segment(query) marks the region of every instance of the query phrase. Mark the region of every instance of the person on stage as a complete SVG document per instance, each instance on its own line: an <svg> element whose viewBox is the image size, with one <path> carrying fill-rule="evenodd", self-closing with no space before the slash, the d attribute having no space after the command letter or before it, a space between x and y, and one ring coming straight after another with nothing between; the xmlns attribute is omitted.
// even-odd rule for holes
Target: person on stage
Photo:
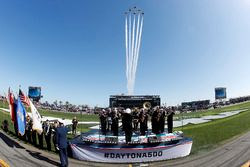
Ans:
<svg viewBox="0 0 250 167"><path fill-rule="evenodd" d="M140 128L140 135L145 136L146 134L147 129L148 131L148 126L147 125L148 119L147 110L145 109L141 109L139 116Z"/></svg>
<svg viewBox="0 0 250 167"><path fill-rule="evenodd" d="M166 114L164 109L162 107L160 110L160 118L159 122L160 128L160 133L163 133L165 130L165 120Z"/></svg>
<svg viewBox="0 0 250 167"><path fill-rule="evenodd" d="M173 109L170 109L170 110L167 117L168 131L168 133L172 133L173 131L173 115L175 114Z"/></svg>
<svg viewBox="0 0 250 167"><path fill-rule="evenodd" d="M156 134L159 134L160 132L160 115L161 117L160 111L158 106L154 109L151 120L152 128L152 132Z"/></svg>
<svg viewBox="0 0 250 167"><path fill-rule="evenodd" d="M131 109L127 108L124 113L123 116L124 121L123 122L123 128L125 132L125 135L126 143L131 142L132 134L132 120Z"/></svg>
<svg viewBox="0 0 250 167"><path fill-rule="evenodd" d="M118 112L116 108L115 107L112 111L111 118L112 118L112 122L111 129L113 133L114 136L118 136L118 131L119 117Z"/></svg>
<svg viewBox="0 0 250 167"><path fill-rule="evenodd" d="M134 108L132 112L133 126L133 130L136 131L138 130L139 118L139 113L137 108Z"/></svg>
<svg viewBox="0 0 250 167"><path fill-rule="evenodd" d="M112 122L112 112L111 108L109 108L106 110L107 118L107 131L109 132L111 130Z"/></svg>
<svg viewBox="0 0 250 167"><path fill-rule="evenodd" d="M107 125L107 115L105 110L103 109L100 113L99 117L100 117L101 131L103 135L106 135Z"/></svg>

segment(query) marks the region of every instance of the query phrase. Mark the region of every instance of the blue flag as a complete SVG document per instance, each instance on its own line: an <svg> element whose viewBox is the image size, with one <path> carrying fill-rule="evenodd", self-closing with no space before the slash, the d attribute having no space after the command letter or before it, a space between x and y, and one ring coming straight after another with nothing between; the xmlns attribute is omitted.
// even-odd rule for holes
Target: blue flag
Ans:
<svg viewBox="0 0 250 167"><path fill-rule="evenodd" d="M18 132L23 136L25 134L26 118L26 111L19 97L18 96L17 102L16 113L18 128Z"/></svg>

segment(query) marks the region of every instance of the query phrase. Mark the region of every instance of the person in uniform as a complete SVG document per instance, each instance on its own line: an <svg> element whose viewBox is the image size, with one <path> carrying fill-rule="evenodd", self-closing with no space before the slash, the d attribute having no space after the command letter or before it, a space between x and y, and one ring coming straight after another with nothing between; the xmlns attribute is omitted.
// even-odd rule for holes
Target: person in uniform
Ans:
<svg viewBox="0 0 250 167"><path fill-rule="evenodd" d="M76 117L76 115L72 120L72 133L75 137L76 133L77 125L78 125L78 121Z"/></svg>
<svg viewBox="0 0 250 167"><path fill-rule="evenodd" d="M32 138L32 143L36 148L37 144L37 131L33 129L32 130L31 134ZM31 128L33 125L33 121L31 121Z"/></svg>
<svg viewBox="0 0 250 167"><path fill-rule="evenodd" d="M127 108L124 113L123 116L124 121L123 122L123 128L125 132L125 135L126 143L131 142L132 134L132 120L131 109Z"/></svg>
<svg viewBox="0 0 250 167"><path fill-rule="evenodd" d="M56 152L58 152L57 146L56 135L56 129L59 125L59 122L58 121L54 121L54 123L52 127L52 139L54 147Z"/></svg>
<svg viewBox="0 0 250 167"><path fill-rule="evenodd" d="M57 129L56 127L56 137L57 147L59 151L60 162L61 162L60 166L63 167L67 167L68 165L68 158L67 149L68 145L67 140L67 134L69 130L69 129L64 126L63 123L60 123L60 125Z"/></svg>
<svg viewBox="0 0 250 167"><path fill-rule="evenodd" d="M135 109L132 111L133 126L133 130L136 131L138 130L139 118L139 113L137 108L133 108Z"/></svg>
<svg viewBox="0 0 250 167"><path fill-rule="evenodd" d="M175 113L173 112L175 111L171 109L168 114L167 119L168 129L168 133L172 133L173 131L173 116Z"/></svg>
<svg viewBox="0 0 250 167"><path fill-rule="evenodd" d="M106 110L107 118L107 131L109 132L111 130L112 122L112 112L111 108L109 108Z"/></svg>
<svg viewBox="0 0 250 167"><path fill-rule="evenodd" d="M103 109L100 113L99 118L100 116L101 130L102 134L105 135L106 135L107 125L107 115L105 110Z"/></svg>
<svg viewBox="0 0 250 167"><path fill-rule="evenodd" d="M152 126L152 131L153 133L158 134L160 133L160 115L161 117L159 107L156 107L153 112L151 120Z"/></svg>
<svg viewBox="0 0 250 167"><path fill-rule="evenodd" d="M146 135L146 131L148 130L148 126L147 125L148 119L147 110L145 109L141 109L139 116L140 128L140 134L144 136Z"/></svg>
<svg viewBox="0 0 250 167"><path fill-rule="evenodd" d="M29 115L26 117L26 125L25 129L26 139L28 142L29 143L31 143L31 139L32 127L32 122Z"/></svg>
<svg viewBox="0 0 250 167"><path fill-rule="evenodd" d="M51 151L51 138L52 130L51 126L49 122L49 120L46 120L44 127L44 131L45 139L47 147L47 150L50 151Z"/></svg>
<svg viewBox="0 0 250 167"><path fill-rule="evenodd" d="M118 112L116 108L114 108L112 112L111 119L112 117L112 122L111 129L113 133L114 136L118 136L118 127L119 119Z"/></svg>
<svg viewBox="0 0 250 167"><path fill-rule="evenodd" d="M39 148L42 149L43 149L43 140L44 132L43 131L41 132L36 133L38 134ZM42 125L42 129L44 129L45 122L43 122Z"/></svg>
<svg viewBox="0 0 250 167"><path fill-rule="evenodd" d="M160 111L160 118L159 123L160 127L159 131L160 129L160 133L162 133L166 130L164 130L165 128L165 116L166 118L165 110L161 108Z"/></svg>

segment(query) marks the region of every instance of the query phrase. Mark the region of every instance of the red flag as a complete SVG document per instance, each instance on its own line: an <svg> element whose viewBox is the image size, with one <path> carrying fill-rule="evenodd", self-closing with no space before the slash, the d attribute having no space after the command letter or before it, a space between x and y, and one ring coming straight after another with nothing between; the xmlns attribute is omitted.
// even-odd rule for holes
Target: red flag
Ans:
<svg viewBox="0 0 250 167"><path fill-rule="evenodd" d="M27 96L25 96L23 92L22 93L21 89L19 89L19 95L20 99L22 102L24 104L28 106L30 106L30 103Z"/></svg>
<svg viewBox="0 0 250 167"><path fill-rule="evenodd" d="M8 91L8 96L7 100L9 104L10 113L11 119L14 123L16 117L15 116L15 112L14 114L15 110L14 105L15 99L13 98L15 98L13 94L10 90L10 87Z"/></svg>

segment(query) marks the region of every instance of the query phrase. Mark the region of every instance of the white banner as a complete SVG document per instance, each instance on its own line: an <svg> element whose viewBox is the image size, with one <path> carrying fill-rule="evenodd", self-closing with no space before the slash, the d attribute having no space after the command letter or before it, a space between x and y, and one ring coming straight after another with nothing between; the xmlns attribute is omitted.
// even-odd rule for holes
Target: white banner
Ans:
<svg viewBox="0 0 250 167"><path fill-rule="evenodd" d="M40 115L38 111L35 107L30 99L29 100L30 106L32 114L33 124L32 129L35 130L40 134L41 134L43 130L42 125L42 120Z"/></svg>
<svg viewBox="0 0 250 167"><path fill-rule="evenodd" d="M78 145L76 144L71 144L72 151L73 153L73 157L80 160L83 160L99 162L120 163L140 162L144 162L162 160L171 159L175 158L182 157L189 155L191 150L192 145L192 141L191 139L189 140L184 140L179 142L179 143L171 145L166 145L150 147L142 148L136 148L136 144L134 148L124 148L112 147L112 146L108 148L106 147L99 147L95 144L92 145L94 146L88 145L83 143Z"/></svg>

